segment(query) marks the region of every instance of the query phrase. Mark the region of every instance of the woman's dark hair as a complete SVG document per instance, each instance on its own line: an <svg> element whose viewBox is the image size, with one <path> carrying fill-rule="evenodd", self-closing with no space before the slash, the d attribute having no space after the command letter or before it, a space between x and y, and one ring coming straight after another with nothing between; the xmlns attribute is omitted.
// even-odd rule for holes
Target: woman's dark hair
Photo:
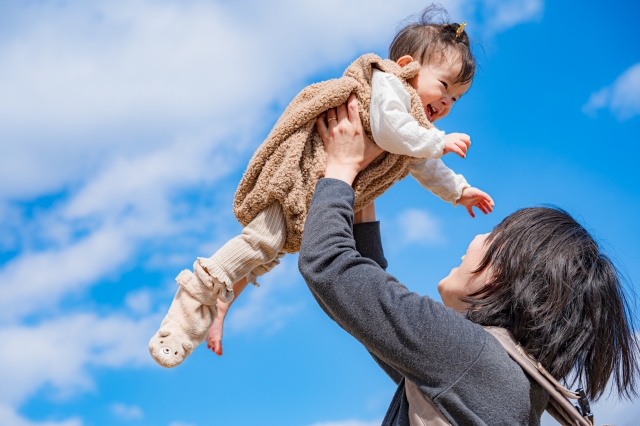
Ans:
<svg viewBox="0 0 640 426"><path fill-rule="evenodd" d="M518 210L496 226L486 240L486 252L476 272L489 268L491 280L486 286L464 300L471 305L467 315L468 319L482 325L503 327L511 331L524 350L535 358L556 378L563 379L572 387L576 381L585 387L588 396L594 400L601 396L612 374L619 395L626 397L636 395L639 344L632 328L631 312L623 291L619 273L588 232L568 214L560 209L541 207Z"/></svg>
<svg viewBox="0 0 640 426"><path fill-rule="evenodd" d="M407 18L397 32L389 48L389 58L394 61L406 55L410 55L423 66L433 59L437 61L447 59L446 54L452 51L457 52L462 66L460 72L452 84L464 84L472 81L476 71L475 59L470 48L469 38L465 30L456 35L460 25L456 23L450 23L446 9L439 5L430 5L419 14Z"/></svg>

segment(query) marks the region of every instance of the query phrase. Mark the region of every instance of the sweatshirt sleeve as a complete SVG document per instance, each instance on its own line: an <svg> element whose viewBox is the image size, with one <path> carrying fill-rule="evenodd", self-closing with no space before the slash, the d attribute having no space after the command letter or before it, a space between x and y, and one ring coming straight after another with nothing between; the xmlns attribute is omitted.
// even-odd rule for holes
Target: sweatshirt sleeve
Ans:
<svg viewBox="0 0 640 426"><path fill-rule="evenodd" d="M445 133L435 128L427 129L419 125L409 112L411 108L411 98L398 78L393 75L374 69L372 80L372 90L370 108L371 131L375 142L384 150L392 153L406 155L418 158L432 159L439 158L443 155L445 144Z"/></svg>
<svg viewBox="0 0 640 426"><path fill-rule="evenodd" d="M353 214L354 192L350 186L340 180L324 178L318 181L305 225L299 259L299 268L310 290L323 310L344 329L364 345L377 361L391 368L387 371L395 379L402 376L422 385L422 389L432 398L450 388L473 364L483 349L486 339L486 331L467 320L460 314L427 297L411 292L372 260L362 256L356 249L353 233Z"/></svg>
<svg viewBox="0 0 640 426"><path fill-rule="evenodd" d="M357 250L361 256L368 258L376 262L381 268L386 270L388 263L383 253L380 230L380 221L374 222L366 222L358 224L354 224L353 228L354 238ZM402 377L397 371L373 354L369 352L374 360L387 374L391 378L394 383L399 384Z"/></svg>
<svg viewBox="0 0 640 426"><path fill-rule="evenodd" d="M410 175L419 182L421 186L430 191L445 201L449 202L456 206L464 189L470 186L463 175L455 173L449 168L439 159L427 160L410 165Z"/></svg>

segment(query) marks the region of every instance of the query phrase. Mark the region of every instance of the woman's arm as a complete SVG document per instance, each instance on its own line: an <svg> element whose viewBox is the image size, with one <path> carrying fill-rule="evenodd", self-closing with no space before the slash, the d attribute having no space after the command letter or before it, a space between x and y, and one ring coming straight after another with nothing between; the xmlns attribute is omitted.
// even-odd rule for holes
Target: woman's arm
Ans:
<svg viewBox="0 0 640 426"><path fill-rule="evenodd" d="M353 190L345 183L335 179L322 179L318 183L306 222L299 259L299 268L315 298L326 313L343 328L357 339L377 358L390 366L400 374L418 383L428 383L434 394L442 391L462 375L478 356L486 339L486 333L456 312L429 298L411 292L372 260L363 257L357 252L352 232L353 214L352 209L354 197Z"/></svg>
<svg viewBox="0 0 640 426"><path fill-rule="evenodd" d="M305 225L299 259L299 268L315 298L326 313L343 328L357 339L379 360L388 365L402 375L419 384L433 397L447 389L472 365L482 350L486 341L486 332L454 311L431 299L411 292L394 277L388 274L375 262L360 255L356 248L353 233L353 215L354 193L350 185L359 171L371 161L372 145L357 128L360 123L355 102L350 102L348 119L345 112L328 112L329 126L319 124L318 128L326 143L327 161L326 177L318 182ZM343 117L341 121L333 120L334 115Z"/></svg>
<svg viewBox="0 0 640 426"><path fill-rule="evenodd" d="M375 209L374 202L373 202L354 214L354 224L353 229L356 248L360 255L375 261L381 268L386 270L388 264L383 252L380 231L380 222L376 221ZM375 355L369 352L376 363L384 370L394 383L399 384L402 378L400 373Z"/></svg>

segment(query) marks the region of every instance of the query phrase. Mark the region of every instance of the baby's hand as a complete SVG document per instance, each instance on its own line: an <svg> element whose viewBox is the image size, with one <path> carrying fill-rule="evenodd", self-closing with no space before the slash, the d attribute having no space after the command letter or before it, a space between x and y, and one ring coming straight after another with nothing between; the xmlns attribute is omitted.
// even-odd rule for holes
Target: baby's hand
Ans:
<svg viewBox="0 0 640 426"><path fill-rule="evenodd" d="M462 191L462 195L457 201L458 204L465 206L471 217L475 218L475 215L472 209L474 206L479 209L485 214L492 212L494 203L491 197L486 193L474 187L467 187Z"/></svg>
<svg viewBox="0 0 640 426"><path fill-rule="evenodd" d="M451 133L446 135L445 136L445 146L443 154L444 155L450 152L454 152L463 158L466 158L466 153L471 144L469 135L461 133Z"/></svg>

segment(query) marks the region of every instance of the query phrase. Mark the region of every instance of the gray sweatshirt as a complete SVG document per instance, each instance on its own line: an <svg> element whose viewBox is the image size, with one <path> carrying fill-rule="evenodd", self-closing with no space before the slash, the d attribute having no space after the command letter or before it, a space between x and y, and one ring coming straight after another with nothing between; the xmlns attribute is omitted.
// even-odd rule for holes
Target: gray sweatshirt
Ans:
<svg viewBox="0 0 640 426"><path fill-rule="evenodd" d="M404 380L411 380L430 398L452 425L538 425L549 395L511 359L499 342L478 325L471 322L462 315L428 297L411 292L393 276L385 272L386 264L381 245L378 222L353 226L354 194L352 188L341 180L321 179L317 184L305 225L299 259L299 268L317 302L334 321L364 345L376 361L398 386L383 422L384 426L409 426L408 404L404 390Z"/></svg>

